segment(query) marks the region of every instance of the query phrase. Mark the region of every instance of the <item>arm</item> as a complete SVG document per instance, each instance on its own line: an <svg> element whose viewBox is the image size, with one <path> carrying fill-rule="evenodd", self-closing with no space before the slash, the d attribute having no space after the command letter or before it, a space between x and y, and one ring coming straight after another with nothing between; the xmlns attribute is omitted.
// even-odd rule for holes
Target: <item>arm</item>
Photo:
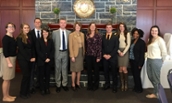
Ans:
<svg viewBox="0 0 172 103"><path fill-rule="evenodd" d="M36 51L39 59L40 57L44 62L46 60L46 56L44 54L42 50L41 43L40 39L41 40L40 38L36 43Z"/></svg>
<svg viewBox="0 0 172 103"><path fill-rule="evenodd" d="M24 46L22 40L23 39L18 37L17 40L18 50L20 54L21 52L21 54L25 60L26 59L28 61L30 61L30 57L29 56L31 55L27 55L31 53L28 53L28 52Z"/></svg>
<svg viewBox="0 0 172 103"><path fill-rule="evenodd" d="M127 52L130 46L131 42L131 40L130 33L127 33L127 45L124 50L123 53L123 55Z"/></svg>
<svg viewBox="0 0 172 103"><path fill-rule="evenodd" d="M118 51L119 47L119 41L117 35L115 38L115 43L114 41L115 46L111 53L110 52L111 57L115 55Z"/></svg>
<svg viewBox="0 0 172 103"><path fill-rule="evenodd" d="M102 53L102 37L98 34L96 35L99 35L97 43L97 59L101 59Z"/></svg>
<svg viewBox="0 0 172 103"><path fill-rule="evenodd" d="M144 63L145 57L145 53L146 45L144 41L142 39L141 41L140 44L141 42L140 49L140 54L139 63L139 67L142 67Z"/></svg>
<svg viewBox="0 0 172 103"><path fill-rule="evenodd" d="M164 40L160 37L159 42L158 41L160 49L163 61L166 59L167 55L167 50L166 45Z"/></svg>
<svg viewBox="0 0 172 103"><path fill-rule="evenodd" d="M72 36L73 38L72 34L69 34L69 49L70 57L73 58L74 57L73 46Z"/></svg>

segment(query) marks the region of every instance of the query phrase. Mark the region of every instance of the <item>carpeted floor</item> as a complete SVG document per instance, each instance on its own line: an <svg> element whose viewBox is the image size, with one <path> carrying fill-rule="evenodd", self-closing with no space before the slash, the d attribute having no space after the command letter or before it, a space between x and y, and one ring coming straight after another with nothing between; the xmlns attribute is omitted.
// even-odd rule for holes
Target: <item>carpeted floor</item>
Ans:
<svg viewBox="0 0 172 103"><path fill-rule="evenodd" d="M127 92L121 92L119 89L117 93L115 93L115 94L111 92L111 89L104 91L100 88L96 91L87 91L86 88L83 88L75 92L70 89L67 93L63 89L60 93L56 93L55 91L55 87L50 87L51 93L52 94L43 96L39 93L39 90L37 90L36 94L31 95L31 98L27 99L21 99L19 96L14 103L156 103L160 102L156 99L147 99L145 96L146 94L151 93L152 89L145 89L143 93L140 94L132 92L132 90L128 90ZM15 78L11 83L11 87L10 94L18 96L19 95L19 91L21 78L21 74L19 73L17 73ZM172 94L168 88L167 90L165 90L169 103L172 103ZM0 103L3 103L1 102L2 98L2 89L0 89ZM1 84L2 84L2 80L1 78L0 83ZM1 85L0 86L1 88Z"/></svg>

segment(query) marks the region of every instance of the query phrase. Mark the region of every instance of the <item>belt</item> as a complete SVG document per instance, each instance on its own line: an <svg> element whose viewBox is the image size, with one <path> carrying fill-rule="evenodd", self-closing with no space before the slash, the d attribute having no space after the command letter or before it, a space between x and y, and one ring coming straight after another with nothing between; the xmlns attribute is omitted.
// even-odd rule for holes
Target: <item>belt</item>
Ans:
<svg viewBox="0 0 172 103"><path fill-rule="evenodd" d="M68 50L59 50L60 52L64 52Z"/></svg>

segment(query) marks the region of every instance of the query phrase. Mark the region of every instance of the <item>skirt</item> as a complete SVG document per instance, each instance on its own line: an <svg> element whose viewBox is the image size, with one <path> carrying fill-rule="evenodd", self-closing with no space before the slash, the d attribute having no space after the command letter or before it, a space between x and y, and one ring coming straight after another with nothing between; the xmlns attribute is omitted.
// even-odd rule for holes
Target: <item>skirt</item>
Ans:
<svg viewBox="0 0 172 103"><path fill-rule="evenodd" d="M15 73L16 61L16 56L12 57L9 57L10 60L13 66L14 67L9 68L11 67L8 67L8 64L5 57L2 58L2 66L3 72L2 76L3 80L10 80L14 78L15 77Z"/></svg>
<svg viewBox="0 0 172 103"><path fill-rule="evenodd" d="M84 57L83 56L83 52L82 48L79 48L78 56L76 57L75 58L75 62L72 62L70 59L70 68L71 72L79 72L83 70L83 63Z"/></svg>
<svg viewBox="0 0 172 103"><path fill-rule="evenodd" d="M122 56L118 56L118 66L120 67L125 66L123 67L128 67L129 61L129 55L128 51L127 51L124 56L120 57ZM123 51L124 51L124 48L121 48L118 50Z"/></svg>

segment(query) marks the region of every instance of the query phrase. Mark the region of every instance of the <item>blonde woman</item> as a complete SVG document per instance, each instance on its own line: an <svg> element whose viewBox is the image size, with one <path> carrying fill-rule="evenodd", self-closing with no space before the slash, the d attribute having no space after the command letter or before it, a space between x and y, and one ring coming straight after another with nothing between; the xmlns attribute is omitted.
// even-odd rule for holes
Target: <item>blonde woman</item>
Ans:
<svg viewBox="0 0 172 103"><path fill-rule="evenodd" d="M74 91L78 88L79 90L80 86L80 78L81 72L83 69L83 61L85 53L85 46L84 39L84 35L81 31L80 33L81 28L81 24L78 22L77 21L74 25L74 27L75 31L70 34L69 37L69 45L70 59L71 57L70 64L70 69L72 73L72 90Z"/></svg>

